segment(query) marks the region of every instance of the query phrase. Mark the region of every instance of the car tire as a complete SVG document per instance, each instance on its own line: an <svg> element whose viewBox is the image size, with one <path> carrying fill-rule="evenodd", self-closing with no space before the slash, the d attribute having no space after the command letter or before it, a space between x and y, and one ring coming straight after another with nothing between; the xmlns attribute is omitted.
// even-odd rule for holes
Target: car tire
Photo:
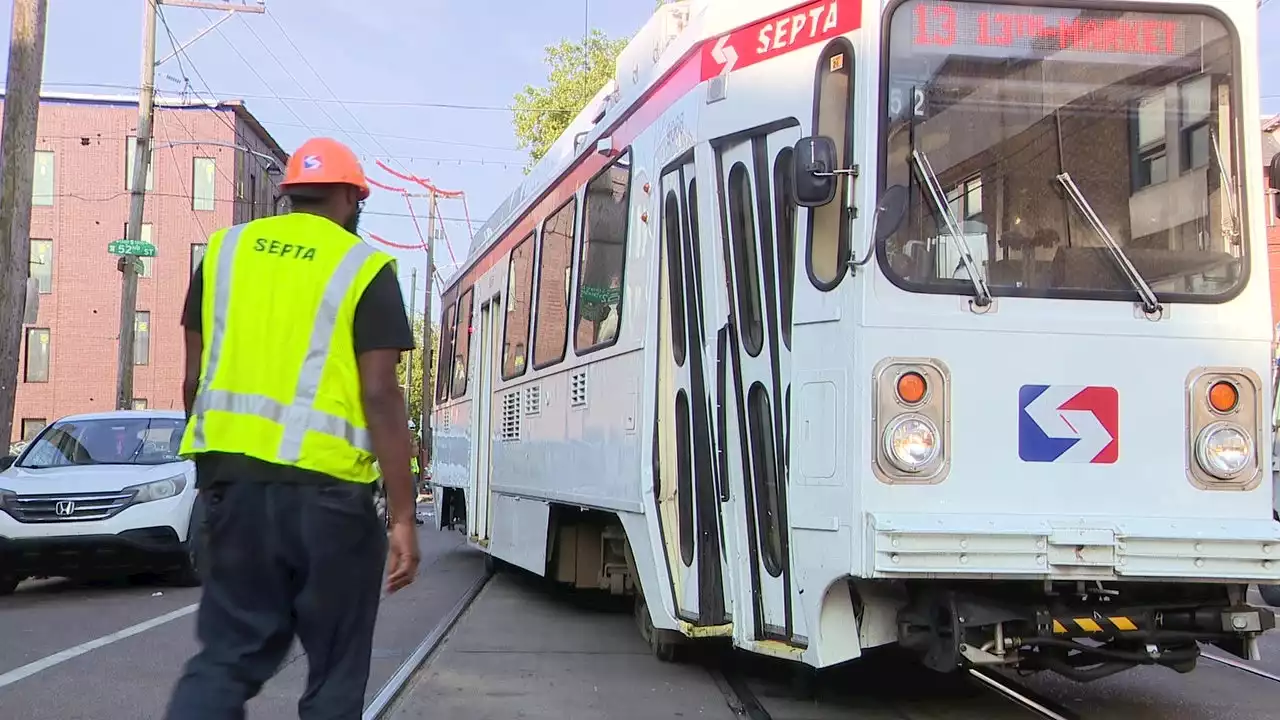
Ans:
<svg viewBox="0 0 1280 720"><path fill-rule="evenodd" d="M8 574L0 575L0 597L11 595L15 592L18 585L24 579L16 575Z"/></svg>
<svg viewBox="0 0 1280 720"><path fill-rule="evenodd" d="M190 519L187 540L182 544L183 556L179 561L177 567L166 575L167 584L183 587L196 587L202 584L200 573L204 546L204 509L202 499L197 495Z"/></svg>

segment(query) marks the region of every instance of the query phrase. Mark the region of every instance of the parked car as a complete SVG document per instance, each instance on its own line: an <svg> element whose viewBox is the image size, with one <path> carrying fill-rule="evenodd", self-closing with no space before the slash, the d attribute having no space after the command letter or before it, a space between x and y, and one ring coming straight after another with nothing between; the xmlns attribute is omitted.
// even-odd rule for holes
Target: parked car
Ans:
<svg viewBox="0 0 1280 720"><path fill-rule="evenodd" d="M199 585L199 544L196 540L201 508L195 485L194 463L177 455L187 419L182 412L145 410L85 414L63 417L44 429L19 455L0 458L0 595L12 593L19 582L30 577L96 577L160 572L172 583L184 586Z"/></svg>

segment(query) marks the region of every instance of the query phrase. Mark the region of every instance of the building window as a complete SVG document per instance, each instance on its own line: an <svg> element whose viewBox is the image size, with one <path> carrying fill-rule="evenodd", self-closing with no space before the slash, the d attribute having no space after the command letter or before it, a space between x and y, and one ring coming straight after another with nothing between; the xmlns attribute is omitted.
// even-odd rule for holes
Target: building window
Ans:
<svg viewBox="0 0 1280 720"><path fill-rule="evenodd" d="M50 330L46 328L28 328L25 333L26 341L24 364L24 381L30 383L43 383L48 382L50 365Z"/></svg>
<svg viewBox="0 0 1280 720"><path fill-rule="evenodd" d="M48 294L52 292L53 267L53 250L52 241L48 239L31 239L29 253L29 275L36 280L39 294Z"/></svg>
<svg viewBox="0 0 1280 720"><path fill-rule="evenodd" d="M1209 163L1210 147L1209 127L1210 123L1213 87L1210 75L1202 75L1179 85L1180 117L1181 170L1185 172L1205 166Z"/></svg>
<svg viewBox="0 0 1280 720"><path fill-rule="evenodd" d="M537 370L559 362L565 357L568 325L568 305L577 200L575 196L545 221L541 235L536 321L534 339L533 366Z"/></svg>
<svg viewBox="0 0 1280 720"><path fill-rule="evenodd" d="M589 182L585 192L582 249L579 256L578 287L574 335L576 352L581 355L594 349L610 346L617 340L619 331L629 210L629 194L631 173L629 150Z"/></svg>
<svg viewBox="0 0 1280 720"><path fill-rule="evenodd" d="M506 303L502 373L503 380L509 380L524 374L526 367L533 291L535 234L531 232L512 251L508 272L509 276Z"/></svg>
<svg viewBox="0 0 1280 720"><path fill-rule="evenodd" d="M258 219L258 179L256 174L250 173L249 178L249 193L248 197L249 209L249 216L250 220L254 220Z"/></svg>
<svg viewBox="0 0 1280 720"><path fill-rule="evenodd" d="M150 317L150 313L146 311L136 311L134 326L134 365L149 365Z"/></svg>
<svg viewBox="0 0 1280 720"><path fill-rule="evenodd" d="M54 202L55 189L54 151L36 150L34 156L34 167L32 204L36 206L52 206Z"/></svg>
<svg viewBox="0 0 1280 720"><path fill-rule="evenodd" d="M125 186L126 190L132 191L133 187L132 183L136 154L136 136L131 136L127 138L126 146L125 169ZM153 191L154 151L154 143L150 149L150 161L148 162L145 183L145 191Z"/></svg>
<svg viewBox="0 0 1280 720"><path fill-rule="evenodd" d="M148 403L147 399L143 398L135 398L132 402L132 410L148 410Z"/></svg>
<svg viewBox="0 0 1280 720"><path fill-rule="evenodd" d="M200 265L205 255L207 248L207 244L203 243L195 243L190 246L190 272L193 276Z"/></svg>
<svg viewBox="0 0 1280 720"><path fill-rule="evenodd" d="M43 418L23 418L20 423L21 431L21 441L28 443L33 442L38 435L47 425L47 419Z"/></svg>
<svg viewBox="0 0 1280 720"><path fill-rule="evenodd" d="M193 210L202 211L214 211L215 187L215 176L216 168L214 158L196 157L193 161L193 187L192 204Z"/></svg>
<svg viewBox="0 0 1280 720"><path fill-rule="evenodd" d="M1168 177L1166 132L1166 100L1164 90L1160 91L1138 102L1134 126L1135 157L1133 163L1133 183L1135 191L1167 181Z"/></svg>

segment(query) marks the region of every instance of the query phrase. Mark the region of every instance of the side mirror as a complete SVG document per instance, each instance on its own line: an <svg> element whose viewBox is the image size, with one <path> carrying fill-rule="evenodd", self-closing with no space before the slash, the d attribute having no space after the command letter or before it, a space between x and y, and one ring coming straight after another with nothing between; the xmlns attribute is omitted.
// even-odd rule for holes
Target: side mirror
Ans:
<svg viewBox="0 0 1280 720"><path fill-rule="evenodd" d="M836 160L837 156L835 143L831 138L824 136L814 136L800 139L794 147L793 182L798 205L811 208L827 205L834 200L837 190Z"/></svg>
<svg viewBox="0 0 1280 720"><path fill-rule="evenodd" d="M18 458L15 456L12 455L4 457L0 457L0 471L8 470L14 463Z"/></svg>
<svg viewBox="0 0 1280 720"><path fill-rule="evenodd" d="M906 187L900 184L896 184L887 188L882 194L876 209L875 228L874 236L877 242L883 242L897 231L906 217L909 204L909 192Z"/></svg>

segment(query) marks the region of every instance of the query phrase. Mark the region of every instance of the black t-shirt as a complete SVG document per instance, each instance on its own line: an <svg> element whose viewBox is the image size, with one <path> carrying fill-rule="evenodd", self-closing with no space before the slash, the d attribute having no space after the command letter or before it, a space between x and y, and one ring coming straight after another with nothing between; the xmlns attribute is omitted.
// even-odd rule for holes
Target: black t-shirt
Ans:
<svg viewBox="0 0 1280 720"><path fill-rule="evenodd" d="M390 349L405 351L415 349L415 341L405 309L399 282L392 266L383 267L371 282L358 302L354 313L353 340L356 356L373 350ZM236 481L305 483L322 483L337 482L337 478L290 466L278 465L242 455L222 453L205 453L197 456L197 488L206 488L217 483ZM203 325L202 309L203 281L201 262L192 276L182 315L182 326L188 330L200 332Z"/></svg>

